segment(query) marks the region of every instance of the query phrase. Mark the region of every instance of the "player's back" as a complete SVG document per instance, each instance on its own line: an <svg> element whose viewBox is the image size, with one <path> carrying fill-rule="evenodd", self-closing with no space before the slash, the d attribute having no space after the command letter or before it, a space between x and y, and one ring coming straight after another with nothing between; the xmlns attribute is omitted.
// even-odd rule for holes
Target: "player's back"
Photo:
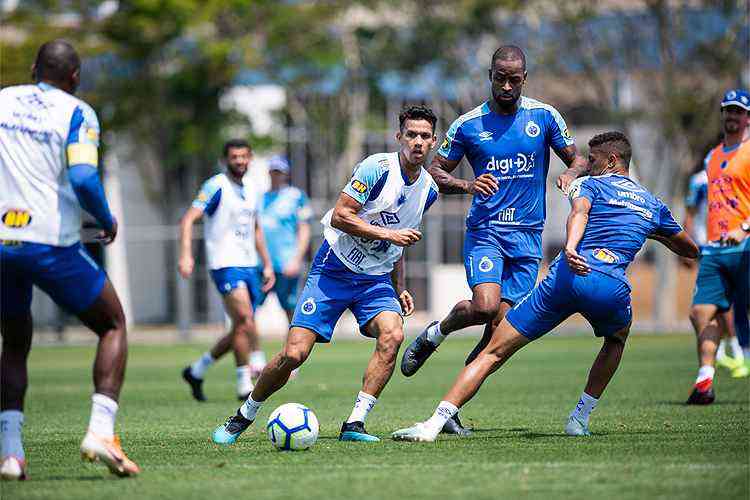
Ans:
<svg viewBox="0 0 750 500"><path fill-rule="evenodd" d="M67 175L68 154L83 156L81 163L97 164L96 149L79 149L79 134L87 134L89 142L98 144L98 123L92 109L82 101L63 91L45 84L7 87L0 92L0 212L0 239L26 241L66 247L79 240L80 222L80 207ZM66 152L68 146L74 149Z"/></svg>

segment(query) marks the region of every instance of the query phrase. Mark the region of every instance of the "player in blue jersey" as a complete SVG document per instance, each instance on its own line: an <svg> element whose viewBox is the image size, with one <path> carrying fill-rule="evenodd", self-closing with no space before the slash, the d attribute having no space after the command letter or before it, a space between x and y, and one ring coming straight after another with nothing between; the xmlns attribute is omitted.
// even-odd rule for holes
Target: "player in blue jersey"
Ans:
<svg viewBox="0 0 750 500"><path fill-rule="evenodd" d="M665 204L627 176L631 153L630 143L621 132L609 132L595 136L590 142L589 165L592 176L580 179L571 186L570 193L572 208L567 221L567 236L565 248L551 264L548 275L533 291L525 296L512 308L494 331L488 344L471 363L465 367L430 419L394 433L393 439L411 441L434 441L446 422L476 393L486 378L500 367L519 349L549 332L572 314L581 313L593 327L595 335L604 338L603 346L592 366L584 392L569 417L565 432L570 435L588 435L589 416L619 365L631 324L631 291L625 270L648 238L657 240L679 255L695 259L699 254L697 246L674 219Z"/></svg>
<svg viewBox="0 0 750 500"><path fill-rule="evenodd" d="M502 46L493 54L489 71L491 95L489 100L456 120L451 126L429 169L443 193L472 194L473 201L466 220L466 234L463 252L468 283L472 291L472 298L458 303L444 320L434 322L408 346L403 355L401 369L405 376L413 375L449 334L472 325L487 324L483 338L468 357L467 364L484 348L495 326L512 305L533 288L542 256L542 234L546 213L546 184L551 148L568 167L557 180L557 186L565 192L572 181L586 171L585 160L580 157L564 120L554 107L521 95L527 77L525 54L516 46ZM472 168L476 179L470 181L456 178L451 175L465 156ZM457 416L446 424L446 432L467 435Z"/></svg>
<svg viewBox="0 0 750 500"><path fill-rule="evenodd" d="M403 337L403 317L411 314L414 308L413 299L405 288L403 270L403 250L421 239L419 228L424 214L437 198L437 187L423 165L436 140L434 131L437 119L431 110L422 106L406 108L399 116L399 130L396 135L400 151L369 156L356 167L352 178L342 191L335 206L323 219L325 239L313 262L294 314L285 346L266 366L251 395L232 417L214 430L213 441L220 444L232 444L255 419L258 410L267 399L286 384L292 371L307 359L316 342L330 342L337 321L348 308L357 320L362 334L376 339L376 348L364 374L362 387L349 418L343 423L339 439L345 441L375 442L380 440L365 430L365 421L392 374Z"/></svg>
<svg viewBox="0 0 750 500"><path fill-rule="evenodd" d="M99 337L93 369L94 390L89 428L79 448L83 459L103 462L117 476L131 476L139 473L139 467L124 454L114 430L120 392L124 381L127 351L125 318L117 293L104 271L87 253L80 240L81 207L91 214L102 228L99 238L103 244L111 243L117 235L117 223L110 211L99 176L98 152L100 129L96 113L88 104L74 96L80 80L80 59L74 48L62 39L41 45L32 71L35 84L6 87L0 91L0 332L2 336L2 354L0 358L0 415L1 451L0 474L1 479L25 479L26 462L22 441L24 399L28 385L27 360L32 344L33 324L31 309L33 287L37 286L63 308L73 314Z"/></svg>

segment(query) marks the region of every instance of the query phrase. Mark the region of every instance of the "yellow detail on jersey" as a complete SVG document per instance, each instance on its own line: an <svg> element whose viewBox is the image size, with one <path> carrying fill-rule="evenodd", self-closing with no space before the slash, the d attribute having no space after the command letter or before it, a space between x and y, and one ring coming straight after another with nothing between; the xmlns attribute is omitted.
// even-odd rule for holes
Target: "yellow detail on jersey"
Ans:
<svg viewBox="0 0 750 500"><path fill-rule="evenodd" d="M68 145L67 152L68 165L85 164L89 164L94 166L98 166L98 153L97 148L94 144L77 143Z"/></svg>
<svg viewBox="0 0 750 500"><path fill-rule="evenodd" d="M16 209L12 209L5 212L2 216L2 221L7 227L16 228L21 228L26 226L30 224L32 218L30 213L28 211Z"/></svg>
<svg viewBox="0 0 750 500"><path fill-rule="evenodd" d="M86 131L86 136L91 142L95 142L98 141L99 135L98 131L97 130L92 128L88 128Z"/></svg>
<svg viewBox="0 0 750 500"><path fill-rule="evenodd" d="M206 194L202 192L200 192L197 197L197 200L201 202L206 202L207 200L208 199Z"/></svg>
<svg viewBox="0 0 750 500"><path fill-rule="evenodd" d="M616 254L607 249L603 248L599 248L592 251L593 257L603 262L612 264L618 261L619 259Z"/></svg>
<svg viewBox="0 0 750 500"><path fill-rule="evenodd" d="M361 194L366 192L367 190L367 185L356 179L352 181L351 186L355 191Z"/></svg>
<svg viewBox="0 0 750 500"><path fill-rule="evenodd" d="M449 145L450 144L448 138L445 138L441 146L441 149L446 149Z"/></svg>

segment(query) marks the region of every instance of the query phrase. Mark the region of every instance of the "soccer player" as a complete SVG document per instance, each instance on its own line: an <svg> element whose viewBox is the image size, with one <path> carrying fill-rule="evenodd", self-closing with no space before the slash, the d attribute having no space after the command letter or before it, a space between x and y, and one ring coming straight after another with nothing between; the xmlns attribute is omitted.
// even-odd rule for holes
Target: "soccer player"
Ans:
<svg viewBox="0 0 750 500"><path fill-rule="evenodd" d="M192 252L192 228L194 223L205 215L204 236L208 265L212 279L223 300L225 311L231 322L230 332L218 340L216 344L182 372L183 379L190 385L193 397L199 401L205 401L202 385L205 372L214 362L230 350L234 351L236 365L238 398L243 401L253 388L252 369L248 362L254 362L259 373L265 363L265 357L260 349L257 328L254 318L254 308L261 295L273 287L275 278L258 215L261 204L260 193L244 178L252 159L251 146L245 140L233 139L224 144L223 155L226 171L215 175L204 182L196 198L181 219L179 271L184 278L189 278L195 268Z"/></svg>
<svg viewBox="0 0 750 500"><path fill-rule="evenodd" d="M117 233L117 223L110 212L99 177L98 166L99 124L96 114L90 106L74 96L80 80L80 59L75 49L67 41L55 40L43 44L38 51L31 73L36 84L7 87L0 91L0 328L2 335L2 354L0 358L0 412L1 452L0 477L12 480L26 478L26 463L22 440L24 398L28 384L27 359L31 346L33 330L31 307L33 285L38 286L59 305L76 316L100 338L93 367L94 392L88 429L79 449L83 459L103 462L117 476L131 476L139 473L139 467L124 454L114 430L119 397L124 379L127 354L126 324L119 298L107 276L80 243L81 207L94 216L102 229L99 238L104 244L112 243Z"/></svg>
<svg viewBox="0 0 750 500"><path fill-rule="evenodd" d="M730 370L732 377L737 378L742 378L750 375L750 371L745 364L743 351L735 333L735 322L743 321L742 311L736 319L731 308L724 311L717 311L715 323L721 334L721 340L719 344L716 359L716 364ZM705 168L708 161L704 160L701 170L690 177L688 191L685 202L687 211L684 223L684 228L697 244L702 247L706 244L706 237L707 231L706 222L707 216L708 180ZM692 266L694 261L685 259L686 264ZM726 353L727 347L731 347L732 355Z"/></svg>
<svg viewBox="0 0 750 500"><path fill-rule="evenodd" d="M728 310L733 302L737 320L737 336L746 339L750 328L746 314L750 305L750 208L750 141L742 141L748 124L748 113L750 109L750 95L742 90L729 90L721 101L721 110L724 139L707 157L708 199L708 243L703 247L690 317L698 339L699 372L687 404L711 404L716 397L713 390L714 366L720 332L713 322L719 312Z"/></svg>
<svg viewBox="0 0 750 500"><path fill-rule="evenodd" d="M274 291L290 323L293 316L297 300L299 276L304 262L304 258L310 243L310 220L312 213L308 198L302 190L289 185L290 165L283 156L274 156L268 161L271 180L271 189L264 194L262 199L261 220L275 275ZM265 299L265 295L258 300L260 305Z"/></svg>
<svg viewBox="0 0 750 500"><path fill-rule="evenodd" d="M350 416L343 425L338 439L345 441L376 442L378 438L366 432L365 421L392 374L403 337L403 317L412 314L414 307L412 296L404 288L403 255L404 247L412 245L421 239L419 228L423 215L437 198L437 187L423 165L436 140L435 131L436 117L429 108L413 105L399 114L399 130L395 136L401 148L398 152L377 154L367 157L356 167L352 178L342 191L335 206L323 218L325 240L314 259L303 291L297 304L285 346L266 366L251 395L232 417L213 431L213 441L220 444L232 444L254 420L263 402L286 384L291 372L307 359L316 342L329 342L338 319L347 308L353 313L363 335L376 339L376 347L364 374L363 383Z"/></svg>
<svg viewBox="0 0 750 500"><path fill-rule="evenodd" d="M546 182L551 148L568 167L557 180L557 186L565 192L572 181L586 170L585 160L577 154L576 147L564 120L554 107L521 95L527 76L525 54L517 46L502 46L493 53L489 72L491 91L489 100L457 119L451 126L429 170L443 193L472 194L474 199L466 220L466 234L463 251L466 274L473 298L458 303L443 321L431 323L405 350L401 366L402 374L412 376L450 333L474 325L486 324L484 335L467 359L467 364L483 349L490 337L493 329L510 307L534 287L542 254L542 232L546 214ZM473 181L455 178L451 174L465 156L476 175ZM447 423L445 432L468 435L457 416Z"/></svg>
<svg viewBox="0 0 750 500"><path fill-rule="evenodd" d="M564 431L570 435L589 435L589 417L619 365L632 319L630 289L625 270L648 238L659 241L681 256L697 259L699 250L687 234L674 220L668 208L661 201L628 177L631 146L626 136L619 132L608 132L593 137L590 142L589 163L591 176L579 179L571 186L570 193L572 208L567 221L567 237L565 247L552 263L545 279L513 307L494 331L488 344L459 375L431 418L410 428L398 430L393 435L393 439L411 441L434 441L446 421L472 398L486 378L500 367L519 349L549 332L572 314L581 313L593 327L595 335L604 338L603 345L591 368L585 389L569 418Z"/></svg>

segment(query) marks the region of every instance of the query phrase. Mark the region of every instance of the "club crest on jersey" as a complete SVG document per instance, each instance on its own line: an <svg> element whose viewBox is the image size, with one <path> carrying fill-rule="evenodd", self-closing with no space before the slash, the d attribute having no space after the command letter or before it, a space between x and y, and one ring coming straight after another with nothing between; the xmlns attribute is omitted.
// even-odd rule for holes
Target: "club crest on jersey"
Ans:
<svg viewBox="0 0 750 500"><path fill-rule="evenodd" d="M490 131L485 131L480 133L479 132L478 136L480 139L480 141L487 141L492 140L493 133Z"/></svg>
<svg viewBox="0 0 750 500"><path fill-rule="evenodd" d="M381 219L384 225L392 225L397 224L401 221L396 213L383 211L380 215L381 215Z"/></svg>
<svg viewBox="0 0 750 500"><path fill-rule="evenodd" d="M351 182L351 186L353 190L361 194L365 193L367 190L367 185L356 179L355 179Z"/></svg>
<svg viewBox="0 0 750 500"><path fill-rule="evenodd" d="M528 136L533 138L539 136L541 129L533 120L531 120L526 124L525 131Z"/></svg>
<svg viewBox="0 0 750 500"><path fill-rule="evenodd" d="M598 260L607 263L611 264L615 263L619 261L619 257L615 254L609 250L605 248L597 248L592 251L592 256Z"/></svg>
<svg viewBox="0 0 750 500"><path fill-rule="evenodd" d="M494 267L494 263L487 256L483 256L480 260L478 264L478 269L482 272L487 272L491 271Z"/></svg>
<svg viewBox="0 0 750 500"><path fill-rule="evenodd" d="M32 218L30 213L28 211L17 209L10 209L5 212L2 216L1 220L4 225L11 228L20 228L28 226L31 222Z"/></svg>
<svg viewBox="0 0 750 500"><path fill-rule="evenodd" d="M301 306L301 310L302 314L309 315L313 314L317 310L317 305L313 297L309 297L303 302Z"/></svg>

